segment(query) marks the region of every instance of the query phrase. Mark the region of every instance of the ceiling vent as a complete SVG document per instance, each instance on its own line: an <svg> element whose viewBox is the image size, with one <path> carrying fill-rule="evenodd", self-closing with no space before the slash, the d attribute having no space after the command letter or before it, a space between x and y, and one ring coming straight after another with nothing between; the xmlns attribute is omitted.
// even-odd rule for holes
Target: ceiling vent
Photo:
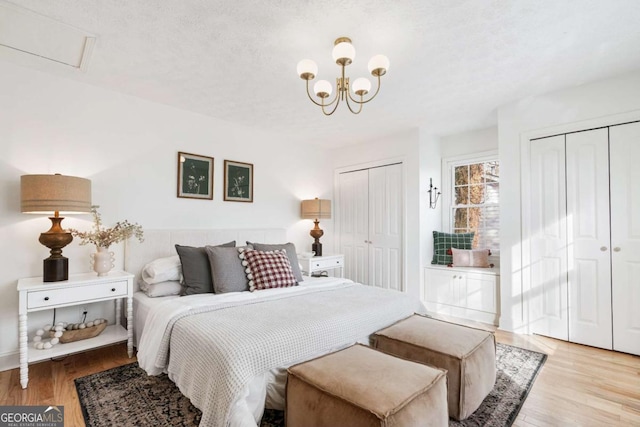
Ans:
<svg viewBox="0 0 640 427"><path fill-rule="evenodd" d="M94 35L44 16L35 13L6 3L0 3L0 58L13 59L18 62L41 61L45 60L86 71L88 64L96 39Z"/></svg>

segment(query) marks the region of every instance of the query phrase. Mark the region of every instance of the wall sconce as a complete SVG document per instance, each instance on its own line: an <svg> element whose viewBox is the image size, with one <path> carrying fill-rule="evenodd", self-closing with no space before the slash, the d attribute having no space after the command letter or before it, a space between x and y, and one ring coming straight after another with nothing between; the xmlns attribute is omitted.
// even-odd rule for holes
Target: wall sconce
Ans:
<svg viewBox="0 0 640 427"><path fill-rule="evenodd" d="M437 204L437 202L441 193L438 189L438 188L433 186L432 182L432 178L430 178L430 183L428 192L429 194L429 206L431 209L435 209Z"/></svg>

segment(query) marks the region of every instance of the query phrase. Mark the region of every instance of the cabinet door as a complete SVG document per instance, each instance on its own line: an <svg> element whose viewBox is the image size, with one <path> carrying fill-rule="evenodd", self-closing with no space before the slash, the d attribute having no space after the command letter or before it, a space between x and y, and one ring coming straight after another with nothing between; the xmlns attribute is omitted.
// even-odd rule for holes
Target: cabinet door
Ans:
<svg viewBox="0 0 640 427"><path fill-rule="evenodd" d="M368 171L363 170L339 174L339 206L337 214L337 228L339 239L339 252L345 256L345 266L344 277L359 283L369 284L369 276L368 272L369 254L368 234L369 230Z"/></svg>
<svg viewBox="0 0 640 427"><path fill-rule="evenodd" d="M567 251L565 173L565 137L563 135L531 141L531 157L530 170L531 174L530 227L530 263L529 318L532 332L564 340L568 339L567 295Z"/></svg>
<svg viewBox="0 0 640 427"><path fill-rule="evenodd" d="M369 169L369 235L370 247L369 254L370 284L375 286L402 291L402 223L403 207L402 164L380 167Z"/></svg>
<svg viewBox="0 0 640 427"><path fill-rule="evenodd" d="M612 349L610 224L609 209L609 156L608 127L566 135L566 164L568 284L569 341L608 349Z"/></svg>
<svg viewBox="0 0 640 427"><path fill-rule="evenodd" d="M640 167L638 163L640 156L640 122L610 127L611 170L611 238L613 250L612 254L613 328L613 348L616 350L640 355Z"/></svg>
<svg viewBox="0 0 640 427"><path fill-rule="evenodd" d="M426 269L426 275L425 298L427 301L449 305L456 305L459 296L458 285L459 275L450 271L446 271L435 269Z"/></svg>
<svg viewBox="0 0 640 427"><path fill-rule="evenodd" d="M496 298L497 294L496 289L496 276L485 274L468 273L466 276L464 293L465 295L465 308L492 313L497 313L497 303Z"/></svg>

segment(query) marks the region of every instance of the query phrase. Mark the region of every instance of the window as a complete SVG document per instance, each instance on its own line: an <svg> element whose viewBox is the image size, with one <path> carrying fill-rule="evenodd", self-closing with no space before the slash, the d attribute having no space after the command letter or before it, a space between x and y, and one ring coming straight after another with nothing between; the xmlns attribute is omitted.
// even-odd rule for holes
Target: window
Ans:
<svg viewBox="0 0 640 427"><path fill-rule="evenodd" d="M476 232L473 244L473 248L489 248L496 254L499 250L499 227L500 223L499 214L499 163L496 156L487 156L447 162L450 184L444 188L450 188L450 204L446 207L445 219L449 222L450 230L455 233Z"/></svg>

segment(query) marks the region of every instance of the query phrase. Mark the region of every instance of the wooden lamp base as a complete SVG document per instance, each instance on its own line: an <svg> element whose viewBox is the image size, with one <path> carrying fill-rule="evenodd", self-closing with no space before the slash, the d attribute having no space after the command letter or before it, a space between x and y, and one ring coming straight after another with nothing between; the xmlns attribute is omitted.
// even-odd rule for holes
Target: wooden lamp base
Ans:
<svg viewBox="0 0 640 427"><path fill-rule="evenodd" d="M322 245L319 240L324 234L323 230L319 228L319 220L315 218L314 224L314 228L310 231L310 235L314 238L314 242L312 245L312 251L314 251L316 256L322 256Z"/></svg>
<svg viewBox="0 0 640 427"><path fill-rule="evenodd" d="M48 218L52 221L52 227L46 232L40 234L39 242L50 249L50 256L43 261L43 282L54 282L68 280L68 258L62 256L62 249L73 240L71 233L64 231L61 226L61 222L64 218L58 216L56 211L56 216Z"/></svg>

